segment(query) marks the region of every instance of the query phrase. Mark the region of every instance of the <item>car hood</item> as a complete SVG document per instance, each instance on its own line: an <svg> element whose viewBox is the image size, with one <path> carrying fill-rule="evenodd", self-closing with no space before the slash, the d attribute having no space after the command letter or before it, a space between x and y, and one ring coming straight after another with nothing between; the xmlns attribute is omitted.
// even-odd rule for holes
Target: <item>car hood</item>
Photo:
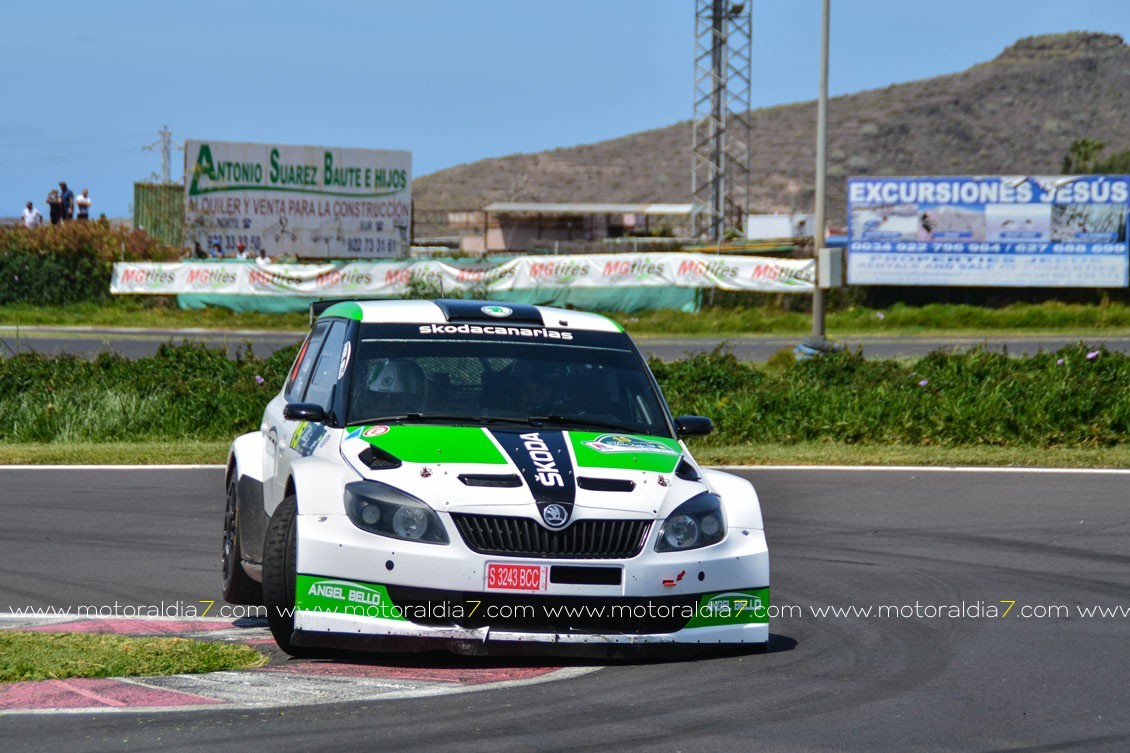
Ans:
<svg viewBox="0 0 1130 753"><path fill-rule="evenodd" d="M704 483L677 478L673 473L687 450L678 440L644 435L538 428L488 428L473 426L412 425L377 425L352 428L342 436L341 454L362 476L400 488L440 510L456 513L547 517L546 508L557 504L566 514L566 521L587 517L627 516L652 518L664 515L678 503L706 488Z"/></svg>

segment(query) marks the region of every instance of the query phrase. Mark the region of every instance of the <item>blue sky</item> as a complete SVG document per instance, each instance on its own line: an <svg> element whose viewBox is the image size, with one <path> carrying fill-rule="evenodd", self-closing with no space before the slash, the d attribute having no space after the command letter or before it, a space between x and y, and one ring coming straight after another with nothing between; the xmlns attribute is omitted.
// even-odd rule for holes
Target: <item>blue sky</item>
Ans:
<svg viewBox="0 0 1130 753"><path fill-rule="evenodd" d="M166 123L180 142L184 138L412 150L415 177L473 160L601 141L686 120L693 115L694 0L487 0L264 2L198 0L190 3L123 0L102 4L56 0L49 4L21 3L5 8L0 62L7 84L6 104L0 109L0 216L16 216L29 198L46 214L45 195L60 180L91 190L95 214L128 217L133 183L160 171L160 152L142 150ZM944 4L886 0L832 0L830 87L834 96L957 71L990 59L1021 36L1075 30L1102 31L1130 37L1130 1L1121 0L951 0ZM754 0L753 102L755 107L813 99L818 85L819 0ZM181 179L183 155L173 152L173 179Z"/></svg>

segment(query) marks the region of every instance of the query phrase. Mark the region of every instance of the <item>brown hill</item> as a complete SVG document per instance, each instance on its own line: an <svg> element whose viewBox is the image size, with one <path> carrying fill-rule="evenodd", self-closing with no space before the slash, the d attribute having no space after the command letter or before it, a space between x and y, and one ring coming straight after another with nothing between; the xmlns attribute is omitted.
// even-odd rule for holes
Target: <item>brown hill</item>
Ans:
<svg viewBox="0 0 1130 753"><path fill-rule="evenodd" d="M833 98L829 105L829 219L836 224L845 214L846 175L1056 174L1071 143L1080 137L1094 137L1108 144L1101 157L1130 148L1130 49L1118 35L1074 32L1021 39L994 59L959 73ZM690 202L691 125L689 121L594 144L478 161L419 177L413 185L417 211L480 208L491 201ZM815 149L815 101L757 110L752 113L752 212L812 211Z"/></svg>

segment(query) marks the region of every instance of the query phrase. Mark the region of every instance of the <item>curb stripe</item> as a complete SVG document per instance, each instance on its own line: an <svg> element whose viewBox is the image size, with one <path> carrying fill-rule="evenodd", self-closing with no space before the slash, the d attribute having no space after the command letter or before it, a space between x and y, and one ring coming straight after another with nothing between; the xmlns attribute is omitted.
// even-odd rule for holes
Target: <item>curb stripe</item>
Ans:
<svg viewBox="0 0 1130 753"><path fill-rule="evenodd" d="M731 470L752 471L756 470L785 471L803 471L807 470L861 472L913 472L936 473L984 473L1007 474L1046 474L1109 475L1130 475L1130 469L1098 468L1074 468L967 466L915 466L909 465L887 466L804 465L732 465L730 466L708 466L722 470Z"/></svg>

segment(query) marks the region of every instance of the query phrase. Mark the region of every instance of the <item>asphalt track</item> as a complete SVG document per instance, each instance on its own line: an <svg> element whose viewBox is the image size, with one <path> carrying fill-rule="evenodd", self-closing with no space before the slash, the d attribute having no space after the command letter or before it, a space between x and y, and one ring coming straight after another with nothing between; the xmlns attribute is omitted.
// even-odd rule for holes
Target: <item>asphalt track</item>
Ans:
<svg viewBox="0 0 1130 753"><path fill-rule="evenodd" d="M264 357L283 347L300 342L305 333L252 330L182 330L62 327L27 327L1 326L0 331L0 357L28 351L49 355L65 353L91 357L103 351L114 351L133 359L152 355L161 343L202 342L209 346L226 348L230 356L251 345L255 354ZM838 338L831 332L830 337L852 351L859 350L868 358L892 358L921 356L936 350L964 351L979 347L1020 355L1054 350L1083 341L1096 347L1101 344L1112 350L1130 353L1130 336L1031 335L922 337L856 336ZM644 354L666 360L675 360L725 344L739 359L763 362L779 350L793 348L805 338L776 336L706 337L670 337L642 336L634 338Z"/></svg>
<svg viewBox="0 0 1130 753"><path fill-rule="evenodd" d="M625 751L1125 751L1130 734L1129 617L1081 617L1080 607L1130 607L1130 499L1127 473L786 469L748 469L762 497L773 565L773 603L800 611L774 620L769 652L676 662L609 663L573 679L452 696L253 711L208 711L97 715L0 716L0 737L4 751L204 750ZM222 504L220 470L0 469L0 607L215 599ZM876 609L883 604L906 616L817 616L824 607ZM426 669L466 661L438 654L409 660ZM1066 616L1036 616L1063 607Z"/></svg>

